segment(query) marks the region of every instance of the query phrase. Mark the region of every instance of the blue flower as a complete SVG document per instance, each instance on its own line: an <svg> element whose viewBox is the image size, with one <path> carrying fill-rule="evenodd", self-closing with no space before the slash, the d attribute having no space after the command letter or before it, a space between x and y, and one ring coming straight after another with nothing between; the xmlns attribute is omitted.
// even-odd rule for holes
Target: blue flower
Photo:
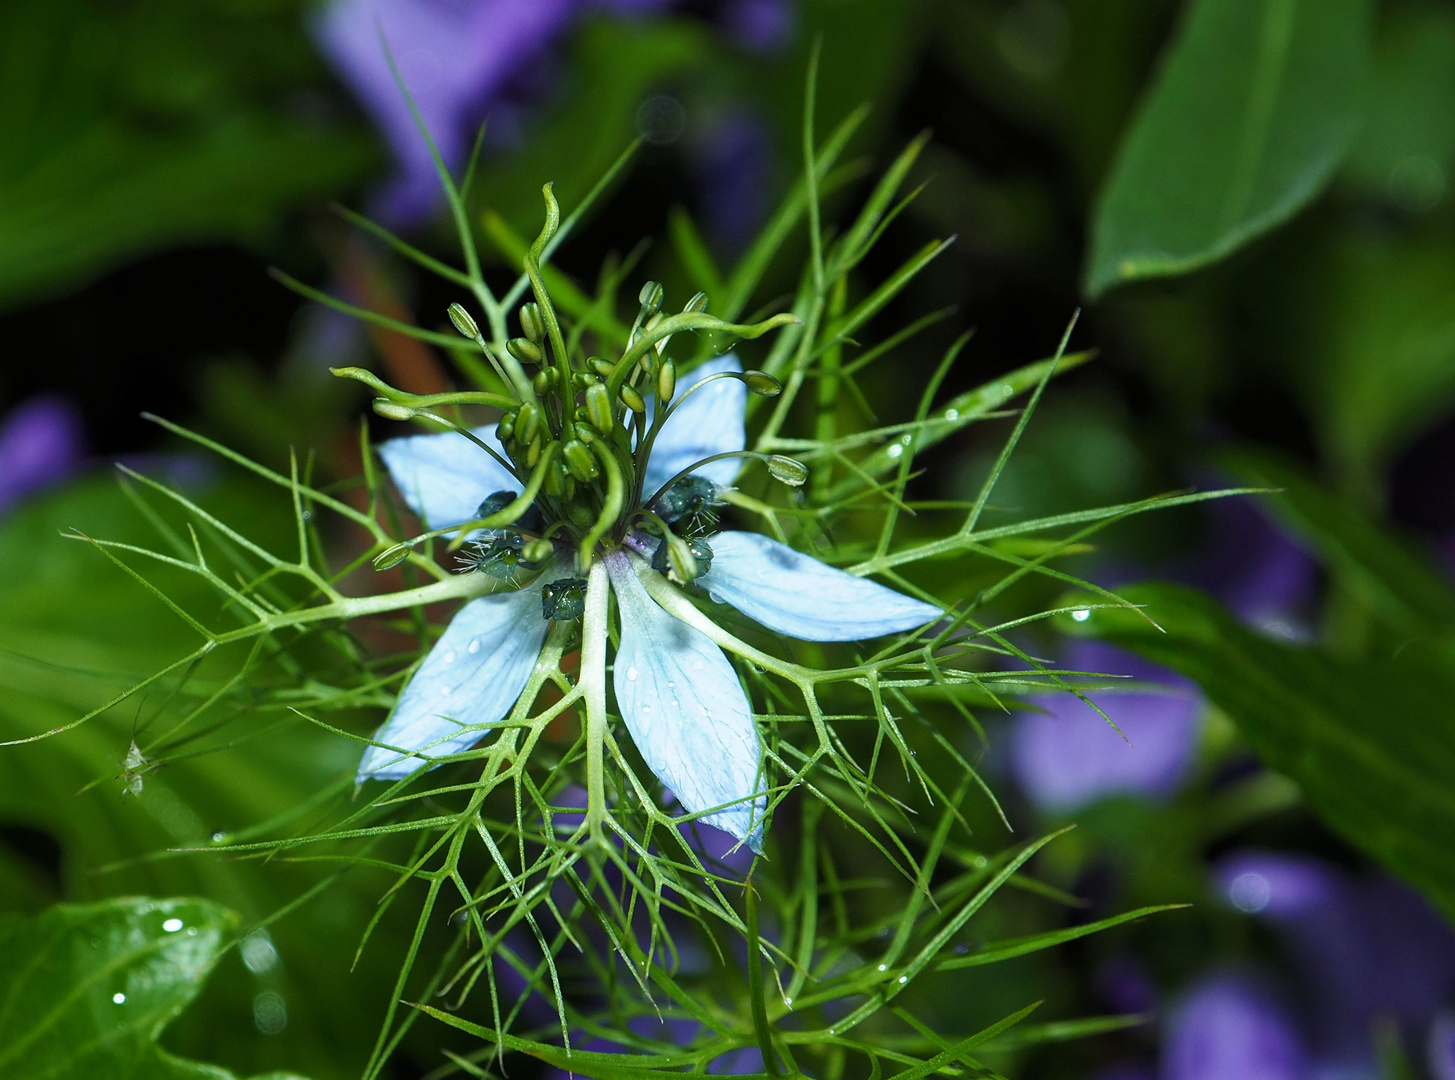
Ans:
<svg viewBox="0 0 1455 1080"><path fill-rule="evenodd" d="M689 584L664 557L669 542L692 547L699 569L695 580L714 600L731 605L769 629L808 641L850 641L900 633L940 619L941 609L834 568L766 536L718 528L720 496L736 477L744 458L746 389L737 359L729 354L702 365L676 385L672 406L650 443L638 446L642 481L616 532L606 535L568 571L585 577L561 577L549 567L569 554L560 544L539 574L528 558L552 527L522 516L514 533L481 529L473 533L474 565L497 571L502 589L465 603L413 676L360 764L358 779L401 779L438 758L465 751L507 716L529 681L552 623L582 618L582 669L578 686L587 708L587 731L604 733L609 595L614 596L618 637L612 680L618 711L643 760L689 813L760 850L767 788L751 704L723 650L737 640L703 619L674 583ZM379 452L404 500L432 531L449 530L480 520L522 488L496 431L479 427L470 439L456 433L398 438L381 444ZM651 428L657 403L647 400L642 430ZM503 570L490 561L498 556L511 564ZM518 536L536 533L523 549Z"/></svg>

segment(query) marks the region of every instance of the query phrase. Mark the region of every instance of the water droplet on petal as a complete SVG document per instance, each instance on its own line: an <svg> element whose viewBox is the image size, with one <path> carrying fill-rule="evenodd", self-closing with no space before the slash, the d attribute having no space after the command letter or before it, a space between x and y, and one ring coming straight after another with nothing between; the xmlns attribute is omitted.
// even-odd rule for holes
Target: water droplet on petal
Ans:
<svg viewBox="0 0 1455 1080"><path fill-rule="evenodd" d="M636 681L639 677L638 669L634 666L630 666L626 674L628 681Z"/></svg>
<svg viewBox="0 0 1455 1080"><path fill-rule="evenodd" d="M643 705L641 710L643 714L651 713L651 706L647 705Z"/></svg>
<svg viewBox="0 0 1455 1080"><path fill-rule="evenodd" d="M126 1000L126 994L118 992L113 995L112 999L115 1004L124 1004Z"/></svg>
<svg viewBox="0 0 1455 1080"><path fill-rule="evenodd" d="M478 653L480 647L480 643L478 639L473 639L468 646L468 652L472 654Z"/></svg>
<svg viewBox="0 0 1455 1080"><path fill-rule="evenodd" d="M173 933L181 930L184 926L183 919L175 918L170 918L163 922L162 926L163 932Z"/></svg>
<svg viewBox="0 0 1455 1080"><path fill-rule="evenodd" d="M441 696L449 696L452 692L452 688L447 686L442 686L440 690Z"/></svg>
<svg viewBox="0 0 1455 1080"><path fill-rule="evenodd" d="M443 662L447 664L454 662L457 654L452 650L445 653L443 657Z"/></svg>

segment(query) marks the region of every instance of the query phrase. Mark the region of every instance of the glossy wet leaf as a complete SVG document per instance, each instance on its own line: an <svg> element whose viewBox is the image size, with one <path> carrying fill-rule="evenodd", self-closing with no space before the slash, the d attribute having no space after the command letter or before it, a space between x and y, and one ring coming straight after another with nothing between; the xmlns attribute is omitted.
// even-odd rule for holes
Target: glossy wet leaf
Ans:
<svg viewBox="0 0 1455 1080"><path fill-rule="evenodd" d="M1366 60L1368 9L1367 0L1195 0L1123 139L1095 212L1085 288L1093 297L1122 282L1185 273L1222 258L1289 217L1319 193L1341 161L1357 129L1360 112L1360 85Z"/></svg>
<svg viewBox="0 0 1455 1080"><path fill-rule="evenodd" d="M205 900L125 898L86 905L57 905L33 920L12 916L0 921L0 1074L11 1080L66 1080L83 1077L127 1077L136 1080L233 1080L231 1071L175 1057L156 1044L166 1025L191 1003L236 929L235 915ZM288 1074L274 1073L268 1080L285 1080Z"/></svg>
<svg viewBox="0 0 1455 1080"><path fill-rule="evenodd" d="M1231 717L1266 764L1298 782L1312 806L1335 831L1423 891L1450 916L1455 916L1455 710L1455 676L1448 659L1411 644L1394 659L1357 661L1267 639L1239 623L1215 601L1194 591L1168 585L1141 585L1118 591L1166 629L1164 634L1136 611L1101 609L1079 624L1066 619L1066 630L1115 642L1198 681L1211 701Z"/></svg>

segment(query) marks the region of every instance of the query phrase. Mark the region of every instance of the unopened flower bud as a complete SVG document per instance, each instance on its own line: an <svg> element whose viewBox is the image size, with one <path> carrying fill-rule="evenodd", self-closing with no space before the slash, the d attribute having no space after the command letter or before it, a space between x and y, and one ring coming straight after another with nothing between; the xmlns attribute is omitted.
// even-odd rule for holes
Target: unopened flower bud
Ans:
<svg viewBox="0 0 1455 1080"><path fill-rule="evenodd" d="M791 487L801 487L806 481L810 472L804 464L794 459L780 455L771 455L768 460L768 469L771 475L780 482Z"/></svg>
<svg viewBox="0 0 1455 1080"><path fill-rule="evenodd" d="M645 319L649 318L660 310L664 297L664 290L661 284L651 281L646 281L639 292L639 301L641 305L641 317Z"/></svg>
<svg viewBox="0 0 1455 1080"><path fill-rule="evenodd" d="M567 495L567 485L568 475L559 461L553 461L546 471L543 483L544 489L548 495L559 498Z"/></svg>
<svg viewBox="0 0 1455 1080"><path fill-rule="evenodd" d="M472 340L478 339L481 335L477 325L467 310L460 303L451 303L448 309L448 314L451 321L460 334Z"/></svg>
<svg viewBox="0 0 1455 1080"><path fill-rule="evenodd" d="M574 478L583 483L593 481L599 474L599 469L590 450L580 441L573 439L563 445L562 456L567 469Z"/></svg>
<svg viewBox="0 0 1455 1080"><path fill-rule="evenodd" d="M554 380L550 377L556 374L556 368L543 368L532 378L532 384L533 388L538 395L544 395L550 388Z"/></svg>
<svg viewBox="0 0 1455 1080"><path fill-rule="evenodd" d="M621 401L632 411L640 414L645 412L645 402L639 393L632 387L624 385L620 389L619 394Z"/></svg>
<svg viewBox="0 0 1455 1080"><path fill-rule="evenodd" d="M526 454L526 464L528 468L534 468L539 461L543 450L543 440L541 431L537 431L534 438L530 442Z"/></svg>
<svg viewBox="0 0 1455 1080"><path fill-rule="evenodd" d="M539 407L529 401L520 406L516 416L515 437L520 444L530 443L538 431L541 418Z"/></svg>
<svg viewBox="0 0 1455 1080"><path fill-rule="evenodd" d="M517 337L508 340L506 347L508 352L518 360L525 363L542 364L545 358L542 350L539 345L527 338Z"/></svg>
<svg viewBox="0 0 1455 1080"><path fill-rule="evenodd" d="M524 335L533 342L538 343L544 341L546 334L545 327L538 304L534 302L528 302L519 309L519 319Z"/></svg>
<svg viewBox="0 0 1455 1080"><path fill-rule="evenodd" d="M412 545L408 543L399 543L387 549L372 560L373 569L377 571L387 570L404 561L409 555L412 549Z"/></svg>
<svg viewBox="0 0 1455 1080"><path fill-rule="evenodd" d="M597 383L585 389L585 402L586 420L599 431L610 432L614 425L614 414L609 391L605 384Z"/></svg>
<svg viewBox="0 0 1455 1080"><path fill-rule="evenodd" d="M598 382L599 381L594 374L583 372L576 372L571 376L572 385L578 389L584 389Z"/></svg>
<svg viewBox="0 0 1455 1080"><path fill-rule="evenodd" d="M522 559L538 566L542 565L554 555L554 546L551 541L544 539L537 539L527 543L521 553Z"/></svg>
<svg viewBox="0 0 1455 1080"><path fill-rule="evenodd" d="M676 378L675 365L670 359L663 361L657 372L657 393L659 402L665 405L671 400L675 392Z"/></svg>
<svg viewBox="0 0 1455 1080"><path fill-rule="evenodd" d="M498 423L496 429L496 435L502 444L508 444L512 438L516 427L517 417L515 412L505 414Z"/></svg>
<svg viewBox="0 0 1455 1080"><path fill-rule="evenodd" d="M587 366L601 378L609 378L616 367L611 362L599 357L592 356L586 362Z"/></svg>
<svg viewBox="0 0 1455 1080"><path fill-rule="evenodd" d="M695 313L705 311L708 305L709 298L707 293L700 291L691 298L683 309L684 313Z"/></svg>
<svg viewBox="0 0 1455 1080"><path fill-rule="evenodd" d="M766 397L773 397L781 393L781 383L774 377L764 372L756 370L750 370L743 373L742 380L753 393Z"/></svg>
<svg viewBox="0 0 1455 1080"><path fill-rule="evenodd" d="M408 421L416 415L416 410L390 401L385 398L376 398L373 403L373 410L380 416L384 418L399 421Z"/></svg>

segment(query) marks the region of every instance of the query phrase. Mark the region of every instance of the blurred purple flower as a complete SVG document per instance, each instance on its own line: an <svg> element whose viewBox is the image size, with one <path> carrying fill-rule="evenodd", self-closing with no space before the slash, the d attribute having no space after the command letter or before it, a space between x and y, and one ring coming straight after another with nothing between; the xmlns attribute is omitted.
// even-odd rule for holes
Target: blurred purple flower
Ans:
<svg viewBox="0 0 1455 1080"><path fill-rule="evenodd" d="M598 6L630 15L661 9L671 0L604 0L596 5L583 0L332 0L313 22L313 32L321 50L380 128L396 158L398 174L382 194L377 212L389 223L402 227L420 222L440 204L442 196L430 153L389 64L389 53L445 163L455 170L463 164L479 124L510 83L539 58L581 12Z"/></svg>
<svg viewBox="0 0 1455 1080"><path fill-rule="evenodd" d="M1054 813L1070 811L1108 795L1120 793L1166 798L1184 778L1197 743L1202 700L1183 678L1101 642L1076 641L1064 661L1065 669L1129 676L1182 688L1174 693L1093 693L1087 695L1118 725L1125 739L1088 705L1065 692L1031 699L1044 713L1022 713L1016 718L1011 739L1012 768L1028 798L1042 810Z"/></svg>
<svg viewBox="0 0 1455 1080"><path fill-rule="evenodd" d="M1196 984L1171 1018L1164 1040L1160 1073L1162 1080L1308 1080L1312 1074L1306 1050L1292 1019L1266 990L1240 975L1217 974Z"/></svg>
<svg viewBox="0 0 1455 1080"><path fill-rule="evenodd" d="M1145 1014L1154 1011L1158 1002L1157 986L1141 960L1133 953L1121 952L1113 955L1100 964L1095 975L1095 987L1098 998L1116 1012Z"/></svg>
<svg viewBox="0 0 1455 1080"><path fill-rule="evenodd" d="M707 124L693 146L692 157L697 184L701 217L709 236L717 247L733 255L744 249L765 221L768 213L773 169L773 145L771 132L763 118L744 110L728 110Z"/></svg>
<svg viewBox="0 0 1455 1080"><path fill-rule="evenodd" d="M791 0L730 0L723 6L722 22L729 35L742 47L753 53L768 54L778 51L792 40L797 25Z"/></svg>
<svg viewBox="0 0 1455 1080"><path fill-rule="evenodd" d="M1215 500L1207 505L1213 527L1195 568L1186 576L1190 582L1210 591L1244 622L1278 638L1301 639L1308 636L1300 615L1313 596L1318 579L1318 566L1312 556L1273 524L1259 501L1248 496Z"/></svg>
<svg viewBox="0 0 1455 1080"><path fill-rule="evenodd" d="M1319 1056L1337 1061L1372 1061L1374 1052L1370 1039L1371 1025L1376 1018L1392 1017L1408 1023L1427 1024L1440 1007L1455 1000L1455 935L1421 896L1383 874L1360 879L1313 856L1245 851L1226 856L1213 871L1216 886L1232 905L1269 923L1284 940L1306 986Z"/></svg>
<svg viewBox="0 0 1455 1080"><path fill-rule="evenodd" d="M78 408L69 400L56 395L44 394L29 398L10 411L0 423L0 514L33 492L58 483L75 470L85 455L85 444L82 419Z"/></svg>

